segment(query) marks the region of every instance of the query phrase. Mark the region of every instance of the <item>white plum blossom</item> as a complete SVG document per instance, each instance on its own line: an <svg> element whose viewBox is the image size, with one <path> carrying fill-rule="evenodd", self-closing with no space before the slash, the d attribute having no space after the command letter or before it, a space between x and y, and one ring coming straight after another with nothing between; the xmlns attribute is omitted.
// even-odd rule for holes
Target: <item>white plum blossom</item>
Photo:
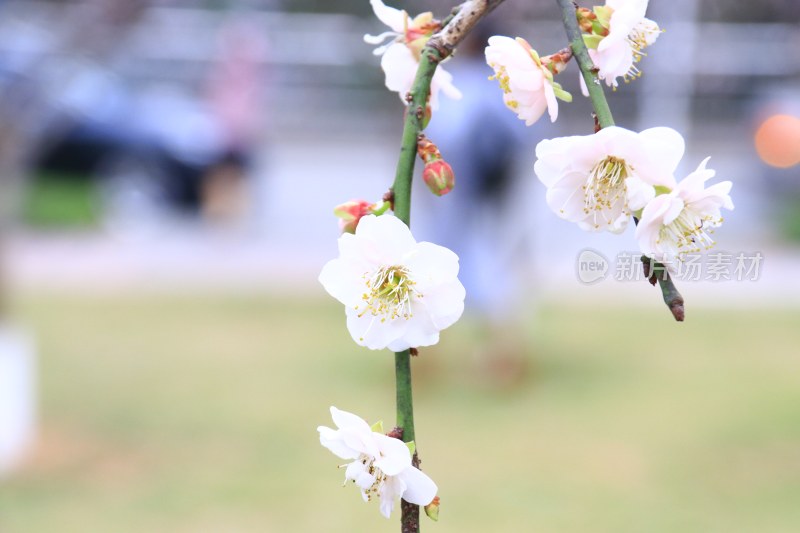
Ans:
<svg viewBox="0 0 800 533"><path fill-rule="evenodd" d="M416 242L407 226L392 215L369 215L361 218L354 234L343 234L338 241L339 257L328 262L318 278L327 292L345 305L348 330L357 344L373 349L388 348L396 352L410 348L437 344L440 332L457 321L464 309L465 290L457 277L459 267L458 256L448 249L428 242Z"/></svg>
<svg viewBox="0 0 800 533"><path fill-rule="evenodd" d="M674 172L684 152L684 141L681 135L673 129L661 127L649 129L639 133L611 125L592 135L564 137L543 140L536 147L537 160L534 167L536 175L548 189L546 197L549 206L560 218L577 223L583 230L619 233L626 228L632 214L643 208L660 191L674 189L675 183Z"/></svg>
<svg viewBox="0 0 800 533"><path fill-rule="evenodd" d="M641 250L648 257L671 264L673 259L682 259L686 253L694 253L710 249L715 243L709 234L724 221L719 211L723 207L730 210L735 208L729 195L732 185L730 181L721 182L706 188L704 183L715 175L715 171L706 168L709 157L700 163L697 169L676 185L671 192L657 196L644 207L635 234Z"/></svg>
<svg viewBox="0 0 800 533"><path fill-rule="evenodd" d="M385 85L389 90L397 92L402 101L406 103L405 96L411 89L419 64L420 54L430 36L441 27L430 12L423 13L412 19L405 10L400 10L387 6L380 0L369 0L374 12L378 19L392 29L377 36L366 34L363 39L369 44L381 44L390 38L389 44L383 44L374 50L374 55L382 55L381 66L385 74ZM461 99L462 93L452 84L452 75L439 66L436 70L431 82L430 104L432 109L438 109L438 96L439 90L452 99Z"/></svg>
<svg viewBox="0 0 800 533"><path fill-rule="evenodd" d="M543 62L528 42L518 36L515 40L505 36L491 36L488 41L489 45L485 49L486 63L495 70L495 74L491 79L497 79L503 92L503 98L505 105L529 126L538 120L547 109L551 122L555 122L558 112L557 96L566 101L571 101L571 95L562 90L559 84L553 81L553 73Z"/></svg>
<svg viewBox="0 0 800 533"><path fill-rule="evenodd" d="M388 519L394 508L396 499L401 498L416 505L425 506L433 501L438 489L430 477L412 465L412 457L408 446L400 440L375 431L362 419L354 414L331 407L330 412L337 429L319 426L320 443L340 458L352 461L345 465L345 483L352 481L358 486L365 501L370 501L374 497L380 498L380 511Z"/></svg>
<svg viewBox="0 0 800 533"><path fill-rule="evenodd" d="M661 32L657 23L645 17L649 0L607 0L605 7L594 8L599 20L607 34L601 35L592 34L585 37L589 50L589 54L599 71L598 76L610 87L617 88L617 78L621 77L626 81L640 76L641 73L635 64L645 55L643 49L655 42ZM581 79L583 93L587 94L582 76Z"/></svg>

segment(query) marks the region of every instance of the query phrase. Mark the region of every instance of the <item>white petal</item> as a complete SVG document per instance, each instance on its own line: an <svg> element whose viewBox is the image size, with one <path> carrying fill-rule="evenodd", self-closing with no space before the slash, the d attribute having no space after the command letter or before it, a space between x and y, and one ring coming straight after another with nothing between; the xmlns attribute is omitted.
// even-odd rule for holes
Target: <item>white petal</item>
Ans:
<svg viewBox="0 0 800 533"><path fill-rule="evenodd" d="M386 25L390 27L394 31L400 33L404 31L404 27L405 21L408 16L405 11L396 9L385 5L381 0L370 0L370 3L377 18Z"/></svg>
<svg viewBox="0 0 800 533"><path fill-rule="evenodd" d="M381 61L381 66L385 74L385 84L388 89L392 91L398 92L401 99L405 100L405 95L411 90L418 66L418 63L414 57L410 49L402 43L393 43L388 48L383 55Z"/></svg>
<svg viewBox="0 0 800 533"><path fill-rule="evenodd" d="M347 459L354 459L360 456L361 452L358 450L351 448L337 431L324 426L320 426L317 428L320 438L320 443L340 458Z"/></svg>
<svg viewBox="0 0 800 533"><path fill-rule="evenodd" d="M402 317L393 319L385 318L381 316L374 316L369 312L363 313L363 310L357 310L346 307L347 327L354 341L358 344L374 350L383 349L389 347L390 343L402 338L406 330L408 320ZM409 348L409 345L401 349Z"/></svg>
<svg viewBox="0 0 800 533"><path fill-rule="evenodd" d="M393 31L388 31L375 36L376 35L365 34L363 38L366 43L374 45L380 44L384 42L388 38L397 36L397 33Z"/></svg>
<svg viewBox="0 0 800 533"><path fill-rule="evenodd" d="M333 259L324 266L319 276L319 280L327 292L346 306L352 307L361 303L361 296L364 291L364 282L360 277L366 270L359 271L352 267L352 263L339 259Z"/></svg>
<svg viewBox="0 0 800 533"><path fill-rule="evenodd" d="M636 176L633 176L626 179L625 183L629 208L634 211L641 209L650 201L655 197L655 190L653 186L644 182Z"/></svg>
<svg viewBox="0 0 800 533"><path fill-rule="evenodd" d="M403 257L416 246L416 242L407 226L395 216L386 214L381 216L369 215L361 218L356 229L356 241L360 247L360 253L364 255L366 259L379 265L388 266L399 264Z"/></svg>
<svg viewBox="0 0 800 533"><path fill-rule="evenodd" d="M389 518L394 508L395 500L405 489L405 484L402 479L395 476L393 477L389 477L383 484L379 492L380 502L380 512L387 518Z"/></svg>
<svg viewBox="0 0 800 533"><path fill-rule="evenodd" d="M437 284L455 279L459 271L459 259L457 255L447 248L428 242L420 242L415 245L413 249L406 254L402 262L408 268L417 284L418 290L423 291L432 284Z"/></svg>
<svg viewBox="0 0 800 533"><path fill-rule="evenodd" d="M556 97L552 86L550 82L544 81L544 93L547 103L547 107L551 122L555 122L557 118L558 112L558 102Z"/></svg>
<svg viewBox="0 0 800 533"><path fill-rule="evenodd" d="M373 434L381 454L375 459L375 466L381 469L386 475L393 476L398 474L411 465L411 455L408 446L401 440L380 434Z"/></svg>
<svg viewBox="0 0 800 533"><path fill-rule="evenodd" d="M579 74L579 81L582 95L585 97L589 97L589 92L583 74L579 71L578 76Z"/></svg>
<svg viewBox="0 0 800 533"><path fill-rule="evenodd" d="M465 288L459 280L455 279L453 280L430 288L420 301L430 318L434 327L440 331L454 324L461 316L464 310ZM431 345L429 344L418 344L414 346Z"/></svg>
<svg viewBox="0 0 800 533"><path fill-rule="evenodd" d="M417 347L430 346L439 342L439 330L445 328L437 328L423 302L421 302L413 308L413 318L407 322L407 327L402 337L388 346L389 349L396 352L412 347Z"/></svg>
<svg viewBox="0 0 800 533"><path fill-rule="evenodd" d="M410 503L423 506L430 504L438 492L438 488L431 478L421 471L412 466L403 471L399 476L406 485L405 491L401 495L402 498Z"/></svg>
<svg viewBox="0 0 800 533"><path fill-rule="evenodd" d="M685 151L685 143L683 137L675 129L664 127L658 127L642 131L639 135L644 143L644 148L647 155L648 170L640 169L644 175L642 178L654 185L662 185L671 189L675 187L674 172Z"/></svg>
<svg viewBox="0 0 800 533"><path fill-rule="evenodd" d="M339 429L349 428L358 431L372 432L368 423L360 417L352 413L338 409L334 406L330 406L330 410L331 416L333 421Z"/></svg>

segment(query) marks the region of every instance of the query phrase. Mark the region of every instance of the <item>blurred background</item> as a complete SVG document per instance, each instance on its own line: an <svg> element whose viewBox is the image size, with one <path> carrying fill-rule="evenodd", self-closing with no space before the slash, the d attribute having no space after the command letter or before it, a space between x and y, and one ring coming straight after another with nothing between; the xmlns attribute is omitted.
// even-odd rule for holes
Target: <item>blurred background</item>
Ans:
<svg viewBox="0 0 800 533"><path fill-rule="evenodd" d="M332 206L352 198L378 201L393 180L402 124L403 104L383 87L383 74L362 35L384 32L366 0L132 1L5 1L0 7L0 531L393 531L398 527L342 484L336 458L318 444L317 425L329 425L328 405L392 424L394 400L391 354L357 348L346 331L342 309L315 280L323 264L336 255L337 225ZM440 485L441 522L422 524L429 531L698 531L787 532L800 530L800 181L800 11L795 0L652 2L647 14L666 30L639 65L645 76L607 93L617 124L632 129L671 125L684 135L688 147L678 175L684 176L708 155L719 180L732 180L735 208L716 235L718 250L732 255L763 256L758 273L742 280L688 281L679 285L687 301L687 322L678 325L648 283L614 280L615 256L636 250L632 227L622 236L588 234L552 215L533 171L535 145L541 138L591 133L590 103L581 97L574 64L558 80L575 98L552 125L544 118L531 129L507 110L481 54L487 35L523 36L543 55L567 45L554 1L506 1L445 66L464 95L462 103L442 102L427 131L456 171L456 190L436 199L416 180L412 217L414 236L456 249L469 295L466 316L414 362L418 445L424 468ZM589 247L610 261L608 278L587 286L576 277L578 254ZM413 14L430 9L442 19L453 5L442 0L395 3Z"/></svg>

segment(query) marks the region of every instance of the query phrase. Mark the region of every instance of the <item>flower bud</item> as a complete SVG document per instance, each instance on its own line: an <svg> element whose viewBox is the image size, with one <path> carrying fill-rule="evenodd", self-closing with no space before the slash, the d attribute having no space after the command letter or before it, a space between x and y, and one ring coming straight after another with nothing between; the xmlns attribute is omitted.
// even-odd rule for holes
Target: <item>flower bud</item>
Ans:
<svg viewBox="0 0 800 533"><path fill-rule="evenodd" d="M435 160L442 158L437 146L422 133L420 133L418 137L417 144L418 155L426 164Z"/></svg>
<svg viewBox="0 0 800 533"><path fill-rule="evenodd" d="M541 57L541 62L551 73L555 75L559 74L565 70L568 62L571 60L573 54L571 48L567 47L551 55Z"/></svg>
<svg viewBox="0 0 800 533"><path fill-rule="evenodd" d="M455 179L453 171L450 165L442 159L435 159L425 164L423 172L423 180L431 191L438 196L442 196L448 193L453 189Z"/></svg>
<svg viewBox="0 0 800 533"><path fill-rule="evenodd" d="M434 521L438 521L440 502L440 498L437 496L435 496L431 503L425 506L424 508L426 515Z"/></svg>
<svg viewBox="0 0 800 533"><path fill-rule="evenodd" d="M362 217L373 213L373 209L374 205L364 200L352 200L334 207L334 215L339 218L339 224L340 230L344 233L354 233L359 221Z"/></svg>

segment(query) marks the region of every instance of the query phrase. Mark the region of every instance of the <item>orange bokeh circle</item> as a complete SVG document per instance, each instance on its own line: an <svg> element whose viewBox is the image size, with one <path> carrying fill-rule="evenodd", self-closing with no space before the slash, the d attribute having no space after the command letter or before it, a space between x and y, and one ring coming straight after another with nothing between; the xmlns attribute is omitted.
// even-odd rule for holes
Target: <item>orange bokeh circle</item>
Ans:
<svg viewBox="0 0 800 533"><path fill-rule="evenodd" d="M769 117L761 123L756 132L754 141L756 150L760 158L768 165L781 168L787 168L800 163L800 118L782 114L778 114Z"/></svg>

